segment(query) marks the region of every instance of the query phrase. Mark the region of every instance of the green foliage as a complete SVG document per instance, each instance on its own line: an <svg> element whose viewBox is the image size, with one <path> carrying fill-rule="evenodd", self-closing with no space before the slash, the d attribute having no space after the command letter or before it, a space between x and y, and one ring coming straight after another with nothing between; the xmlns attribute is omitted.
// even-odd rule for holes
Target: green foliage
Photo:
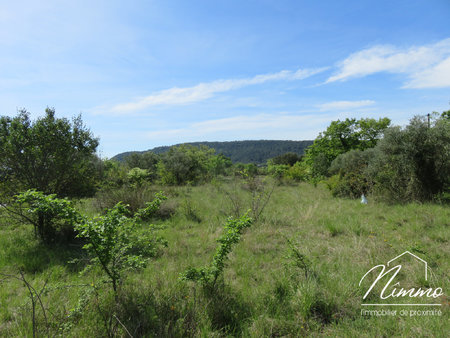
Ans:
<svg viewBox="0 0 450 338"><path fill-rule="evenodd" d="M128 269L134 269L144 267L148 258L155 255L159 244L166 245L166 241L159 237L152 236L153 226L149 226L146 232L140 234L137 230L137 218L129 218L130 213L126 206L119 202L117 205L107 211L105 215L92 220L88 220L78 225L79 237L85 238L88 242L83 248L87 250L92 256L91 264L95 264L100 266L107 276L112 285L115 294L117 297L118 288L123 278L123 272ZM138 212L139 217L148 215L149 210Z"/></svg>
<svg viewBox="0 0 450 338"><path fill-rule="evenodd" d="M290 166L286 164L269 164L267 168L267 172L273 177L279 180L280 180L287 175L286 174L290 168Z"/></svg>
<svg viewBox="0 0 450 338"><path fill-rule="evenodd" d="M373 185L372 180L367 171L370 160L374 157L374 149L368 149L364 151L358 150L352 150L346 153L339 155L332 163L330 167L329 172L334 175L328 181L328 185L333 195L334 196L355 198L359 198L363 194L368 194Z"/></svg>
<svg viewBox="0 0 450 338"><path fill-rule="evenodd" d="M332 121L327 130L319 134L313 144L307 150L304 159L306 163L310 166L313 177L327 176L331 162L339 155L354 149L363 150L374 147L383 134L384 130L390 125L390 119L386 118L381 118L378 120L368 118L359 120L347 118L345 121Z"/></svg>
<svg viewBox="0 0 450 338"><path fill-rule="evenodd" d="M303 162L297 162L292 166L291 166L285 174L286 177L298 182L305 181L309 178L310 174L309 169L305 162L301 161Z"/></svg>
<svg viewBox="0 0 450 338"><path fill-rule="evenodd" d="M301 253L301 252L295 244L288 238L286 238L288 245L289 249L289 253L287 257L291 262L291 264L300 269L304 272L304 275L306 279L310 273L311 267L311 262L305 254Z"/></svg>
<svg viewBox="0 0 450 338"><path fill-rule="evenodd" d="M144 183L149 181L150 177L150 174L148 170L136 167L129 170L127 174L127 178L129 183L132 187L141 187Z"/></svg>
<svg viewBox="0 0 450 338"><path fill-rule="evenodd" d="M428 284L448 290L449 281L446 277L449 266L448 252L448 223L450 207L433 203L411 203L403 205L390 205L371 198L368 205L345 199L336 199L322 186L303 183L295 186L276 186L271 201L257 227L248 238L244 232L238 244L233 246L222 275L226 285L218 281L216 288L210 292L201 287L179 282L178 276L187 266L201 267L210 265L221 230L214 225L223 217L222 201L226 200L225 192L209 184L191 187L170 187L170 196L182 205L187 190L201 222L192 222L180 213L165 222L164 237L173 243L157 261L142 270L123 271L118 303L100 267L79 274L85 254L74 245L46 246L32 238L31 227L17 227L0 207L0 273L15 274L16 266L24 266L27 280L41 296L48 320L48 332L41 330L47 327L39 303L36 308L37 335L74 337L115 335L128 337L125 328L135 337L199 337L234 336L238 337L357 336L377 336L387 333L391 336L417 336L418 332L430 337L442 335L448 327L442 316L403 317L400 327L397 319L359 316L362 295L357 286L358 279L373 265L371 257L384 263L408 249L427 260L431 269ZM23 284L0 277L0 336L11 337L32 336L32 303ZM296 259L283 236L292 240L299 253L310 261L307 279L301 260ZM400 282L422 282L423 276L416 276L404 265L405 273ZM138 239L146 231L147 225L138 223L133 231ZM239 194L244 201L249 201L249 193L239 185ZM66 265L67 259L80 258L80 266ZM222 183L230 186L234 181L227 177ZM112 330L106 329L105 320L110 320ZM85 205L79 205L80 212L86 214ZM287 250L292 256L288 261L284 259ZM41 293L47 279L45 291Z"/></svg>
<svg viewBox="0 0 450 338"><path fill-rule="evenodd" d="M286 153L294 153L299 155L303 155L306 148L312 144L312 141L290 141L268 140L260 140L254 141L248 140L246 141L216 142L200 142L186 143L186 144L197 147L204 146L215 149L217 154L221 154L231 159L232 163L255 163L259 165L263 165L267 163L268 160L276 156ZM171 147L165 146L157 147L145 152L145 154L152 152L159 155L168 151ZM127 152L116 155L114 158L119 161L123 161L136 152ZM129 167L140 167L144 169L150 169L136 164L137 162L133 161L133 164ZM179 144L175 146L180 146Z"/></svg>
<svg viewBox="0 0 450 338"><path fill-rule="evenodd" d="M127 172L126 167L117 161L113 160L103 160L102 163L100 173L100 178L98 184L101 189L116 188L122 187L127 181Z"/></svg>
<svg viewBox="0 0 450 338"><path fill-rule="evenodd" d="M214 289L218 279L223 273L225 267L225 263L231 250L233 245L239 242L242 233L244 229L251 226L252 220L247 213L239 218L235 219L231 217L227 219L224 229L224 232L217 241L220 243L217 248L210 266L201 268L190 268L183 273L181 277L184 280L189 280L199 282L201 283L203 287L210 289Z"/></svg>
<svg viewBox="0 0 450 338"><path fill-rule="evenodd" d="M290 152L280 155L277 156L269 160L268 163L270 165L285 165L292 166L297 162L301 161L302 157L296 153Z"/></svg>
<svg viewBox="0 0 450 338"><path fill-rule="evenodd" d="M57 239L60 234L75 236L73 230L77 223L82 222L82 217L73 206L72 202L66 199L57 198L55 194L50 195L46 195L42 192L33 190L29 190L16 196L15 201L14 210L11 210L14 214L20 216L22 220L33 225L35 230L35 235L42 241L47 244L51 243Z"/></svg>
<svg viewBox="0 0 450 338"><path fill-rule="evenodd" d="M167 200L167 198L163 193L161 190L160 192L156 193L154 198L151 202L147 202L145 208L139 209L135 214L135 218L143 221L150 220L151 218L155 216L156 212L160 209L161 203L165 200Z"/></svg>
<svg viewBox="0 0 450 338"><path fill-rule="evenodd" d="M113 208L118 202L122 202L129 207L128 208L132 214L145 207L145 203L153 198L154 192L146 185L138 187L132 187L127 184L117 188L110 187L99 190L92 201L93 206L98 212L102 212L106 209Z"/></svg>
<svg viewBox="0 0 450 338"><path fill-rule="evenodd" d="M163 154L161 160L158 164L158 173L162 183L169 185L182 185L188 183L196 183L206 176L208 169L208 163L214 154L214 150L206 147L196 147L188 145L182 145L175 147L171 147L167 153Z"/></svg>
<svg viewBox="0 0 450 338"><path fill-rule="evenodd" d="M268 174L275 178L281 183L283 179L293 180L298 182L307 180L309 176L309 169L306 163L302 161L297 161L293 165L281 164L269 164L267 168Z"/></svg>
<svg viewBox="0 0 450 338"><path fill-rule="evenodd" d="M220 155L210 157L207 162L207 170L209 175L213 177L220 175L224 175L226 174L228 169L232 166L232 163L230 159L222 154L218 154Z"/></svg>
<svg viewBox="0 0 450 338"><path fill-rule="evenodd" d="M151 172L155 172L157 163L158 163L159 159L159 155L156 154L150 151L148 152L140 153L134 152L136 153L131 153L129 156L125 157L125 163L128 168L139 168L148 170Z"/></svg>
<svg viewBox="0 0 450 338"><path fill-rule="evenodd" d="M96 165L99 161L95 156L95 152L98 145L98 140L94 138L89 130L84 126L80 116L73 118L72 122L65 118L55 118L55 110L47 108L46 115L34 121L30 120L29 112L22 111L14 118L4 116L0 117L0 174L1 180L0 189L8 191L11 195L29 189L36 189L47 194L54 193L60 196L84 196L92 194L95 189L95 185L98 174Z"/></svg>
<svg viewBox="0 0 450 338"><path fill-rule="evenodd" d="M450 181L450 120L444 117L436 118L429 128L427 118L418 116L411 120L409 125L405 128L391 128L385 132L385 137L379 143L375 149L375 154L369 166L370 173L374 180L376 192L391 200L404 202L413 200L422 201L430 200L439 195L449 191Z"/></svg>

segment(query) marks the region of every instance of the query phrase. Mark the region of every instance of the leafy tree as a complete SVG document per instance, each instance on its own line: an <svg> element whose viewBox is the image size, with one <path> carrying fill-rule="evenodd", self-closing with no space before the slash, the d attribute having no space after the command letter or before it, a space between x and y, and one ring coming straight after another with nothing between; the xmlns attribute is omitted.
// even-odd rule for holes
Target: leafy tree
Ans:
<svg viewBox="0 0 450 338"><path fill-rule="evenodd" d="M347 118L345 121L332 121L329 127L315 139L314 143L306 150L305 161L310 166L313 177L327 176L331 162L339 155L353 149L357 149L362 150L374 147L383 134L384 130L390 125L390 119L386 118L381 118L377 120L368 118L359 120Z"/></svg>
<svg viewBox="0 0 450 338"><path fill-rule="evenodd" d="M207 169L210 176L213 176L224 175L227 173L227 169L231 167L232 163L230 159L224 155L221 154L210 157L207 163Z"/></svg>
<svg viewBox="0 0 450 338"><path fill-rule="evenodd" d="M47 108L44 116L34 121L30 120L29 113L23 110L16 117L12 118L5 116L0 117L0 164L1 190L9 192L10 195L29 189L36 189L47 194L54 193L60 196L84 196L93 193L97 176L96 165L97 160L95 153L98 143L98 139L94 138L89 130L84 126L80 116L73 118L72 122L65 118L56 118L54 109Z"/></svg>
<svg viewBox="0 0 450 338"><path fill-rule="evenodd" d="M175 146L170 148L168 152L163 154L158 166L158 174L163 184L173 184L180 185L188 183L195 183L205 177L208 171L208 164L214 155L215 150L205 146L195 147L187 144L185 145Z"/></svg>
<svg viewBox="0 0 450 338"><path fill-rule="evenodd" d="M450 110L442 112L441 117L446 119L450 119Z"/></svg>
<svg viewBox="0 0 450 338"><path fill-rule="evenodd" d="M124 159L126 164L129 168L136 168L146 169L152 171L154 171L159 160L159 155L156 154L150 151L143 153L132 153Z"/></svg>
<svg viewBox="0 0 450 338"><path fill-rule="evenodd" d="M429 128L426 116L415 116L406 128L402 129L398 127L388 129L385 133L385 137L379 142L375 149L375 156L370 160L369 170L376 183L375 187L377 192L394 201L429 200L439 194L449 192L450 188L450 120L443 116L439 118L434 118Z"/></svg>
<svg viewBox="0 0 450 338"><path fill-rule="evenodd" d="M126 166L117 161L113 160L103 160L100 168L101 168L99 172L100 176L98 184L103 188L117 188L123 186L127 182L128 178L127 176L128 172Z"/></svg>

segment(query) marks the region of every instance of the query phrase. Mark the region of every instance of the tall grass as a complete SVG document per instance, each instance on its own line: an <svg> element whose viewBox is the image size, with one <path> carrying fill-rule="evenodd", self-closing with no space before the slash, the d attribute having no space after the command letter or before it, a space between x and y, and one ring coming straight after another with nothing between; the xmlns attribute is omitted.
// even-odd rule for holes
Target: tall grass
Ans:
<svg viewBox="0 0 450 338"><path fill-rule="evenodd" d="M324 187L306 184L276 187L257 224L247 230L230 255L224 274L225 288L214 295L206 295L199 286L178 280L179 274L191 266L206 266L214 253L224 223L232 210L226 190L235 194L235 199L248 204L248 190L225 183L224 190L213 184L190 187L171 187L167 194L172 207L171 217L155 221L167 226L160 232L170 245L142 271L128 273L121 296L118 317L123 325L118 324L117 336L127 336L126 329L134 336L249 336L253 337L276 336L443 336L449 331L448 310L448 294L443 299L442 316L414 317L369 317L360 315L362 294L357 285L363 274L374 265L384 263L406 250L415 252L427 261L431 270L429 284L447 291L449 286L450 248L449 244L450 208L442 205L426 204L389 205L376 201L362 206L359 201L333 198ZM29 282L40 290L47 281L43 302L49 314L50 334L76 337L104 335L101 313L97 311L99 303L105 310L114 303L106 287L101 287L99 271L92 270L80 276L83 267L66 263L73 258L83 258L79 247L44 247L32 238L32 228L11 223L4 216L0 221L0 272L15 273L22 268ZM23 284L10 280L0 282L0 336L32 336L31 303ZM289 240L308 262L308 274L295 262ZM101 212L93 209L89 200L79 206L90 213ZM42 315L38 312L38 323L44 332ZM93 283L100 285L96 291L90 291ZM152 187L152 193L162 187Z"/></svg>

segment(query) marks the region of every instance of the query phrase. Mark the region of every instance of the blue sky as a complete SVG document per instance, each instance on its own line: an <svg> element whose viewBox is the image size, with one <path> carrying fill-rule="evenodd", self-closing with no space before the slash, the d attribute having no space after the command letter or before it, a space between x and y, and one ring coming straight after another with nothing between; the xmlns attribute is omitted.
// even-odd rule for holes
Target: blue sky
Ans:
<svg viewBox="0 0 450 338"><path fill-rule="evenodd" d="M58 116L69 117L81 113L86 124L100 140L100 155L106 158L127 150L145 150L156 146L195 141L224 141L254 139L275 139L294 140L313 139L333 120L349 117L390 117L395 124L404 125L413 115L450 109L450 0L342 1L243 1L170 1L83 1L0 1L0 107L2 115L15 115L18 109L25 108L35 117L42 115L47 106L54 107Z"/></svg>

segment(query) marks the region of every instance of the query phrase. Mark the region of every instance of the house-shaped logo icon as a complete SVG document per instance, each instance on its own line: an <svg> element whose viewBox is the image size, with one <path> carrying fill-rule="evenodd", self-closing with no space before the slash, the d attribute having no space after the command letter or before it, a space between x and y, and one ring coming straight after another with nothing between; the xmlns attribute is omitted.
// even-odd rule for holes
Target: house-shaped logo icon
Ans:
<svg viewBox="0 0 450 338"><path fill-rule="evenodd" d="M387 262L387 266L391 265L389 264L391 263L403 256L403 255L408 254L412 256L416 259L424 263L425 273L425 280L427 280L427 270L428 266L427 262L419 257L408 251L406 251L401 254Z"/></svg>

